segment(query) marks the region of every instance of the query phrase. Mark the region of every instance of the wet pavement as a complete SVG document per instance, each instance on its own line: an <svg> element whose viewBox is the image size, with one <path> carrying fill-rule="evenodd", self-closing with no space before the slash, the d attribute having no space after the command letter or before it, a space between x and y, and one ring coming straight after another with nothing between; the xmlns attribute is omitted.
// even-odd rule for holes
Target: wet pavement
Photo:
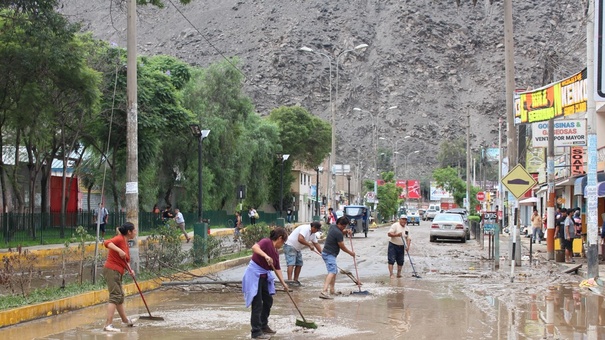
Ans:
<svg viewBox="0 0 605 340"><path fill-rule="evenodd" d="M473 240L466 243L450 242L428 243L429 222L424 222L419 226L411 227L413 240L410 255L406 259L403 278L389 279L386 267L387 228L380 228L370 233L367 238L356 236L352 242L358 255L358 270L363 290L372 293L367 296L350 294L360 289L345 275L338 275L336 287L342 294L330 301L318 298L326 272L321 258L307 250L302 254L305 262L301 276L302 287L293 287L292 295L306 318L319 326L317 330L305 330L294 325L299 314L284 292L277 292L269 325L278 332L274 339L300 339L312 337L320 339L402 339L411 337L421 339L560 339L605 338L605 302L600 290L593 291L577 286L582 277L561 273L559 265L545 261L537 261L530 266L527 262L516 270L515 282L510 284L508 267L494 271L493 261L486 260L487 250ZM122 328L123 333L109 334L101 331L105 304L2 329L0 337L8 339L201 339L250 339L249 310L245 308L240 288L227 285L204 285L194 283L145 293L153 315L165 317L162 322L139 320L137 328ZM245 265L219 272L215 279L226 282L241 280ZM125 307L129 315L147 314L139 296L128 297ZM345 253L338 257L339 266L356 274L352 258ZM410 257L420 278L413 278ZM503 239L500 254L506 255L507 248ZM352 240L345 239L348 248ZM113 325L120 326L117 318Z"/></svg>

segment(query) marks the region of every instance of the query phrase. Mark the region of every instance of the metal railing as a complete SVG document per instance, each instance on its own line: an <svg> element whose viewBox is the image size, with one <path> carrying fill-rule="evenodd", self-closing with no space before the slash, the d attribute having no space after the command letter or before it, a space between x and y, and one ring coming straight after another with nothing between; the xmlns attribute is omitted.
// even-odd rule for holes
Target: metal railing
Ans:
<svg viewBox="0 0 605 340"><path fill-rule="evenodd" d="M61 243L75 236L76 227L84 226L90 235L96 235L96 220L94 211L80 211L66 214L56 213L0 213L0 246L13 242L33 241L38 244ZM164 223L160 215L152 212L139 212L139 234L151 231ZM235 220L235 215L222 211L204 211L203 218L209 220L210 227L228 227L228 220ZM126 222L126 213L109 211L108 222L106 226L106 233L112 235L115 228ZM275 223L279 213L267 213L258 211L260 217L257 222L271 225ZM196 213L183 213L187 228L192 228L198 217ZM245 212L243 212L242 221L244 225L250 225L250 220Z"/></svg>

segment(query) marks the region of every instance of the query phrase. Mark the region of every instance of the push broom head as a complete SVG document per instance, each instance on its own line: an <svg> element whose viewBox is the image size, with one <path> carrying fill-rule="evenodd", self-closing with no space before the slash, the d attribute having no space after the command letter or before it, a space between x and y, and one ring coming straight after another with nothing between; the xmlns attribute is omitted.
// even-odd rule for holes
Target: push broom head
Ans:
<svg viewBox="0 0 605 340"><path fill-rule="evenodd" d="M312 329L317 329L317 325L314 322L306 321L301 320L297 319L295 324L298 326L305 328Z"/></svg>

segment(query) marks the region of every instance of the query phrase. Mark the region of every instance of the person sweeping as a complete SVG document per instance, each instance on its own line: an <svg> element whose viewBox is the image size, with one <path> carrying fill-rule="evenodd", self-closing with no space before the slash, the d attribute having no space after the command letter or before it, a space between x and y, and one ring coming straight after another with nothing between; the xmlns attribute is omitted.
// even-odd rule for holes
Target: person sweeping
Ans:
<svg viewBox="0 0 605 340"><path fill-rule="evenodd" d="M278 251L284 244L289 236L283 227L278 227L271 231L269 238L264 238L252 246L253 255L245 272L242 281L242 289L244 296L246 307L251 307L251 337L254 339L270 339L272 334L277 333L268 326L268 322L273 302L273 296L275 293L275 288L274 279L276 274L286 291L290 288L284 283L279 261L279 255Z"/></svg>
<svg viewBox="0 0 605 340"><path fill-rule="evenodd" d="M122 286L122 278L125 268L125 264L130 262L128 240L132 240L136 235L136 231L133 222L126 222L118 228L119 234L112 238L103 242L104 246L109 250L106 261L103 268L103 275L107 284L109 295L106 318L105 324L103 330L107 332L120 332L120 329L116 328L112 325L114 313L117 310L123 324L129 327L134 327L134 321L128 318L125 312L123 304L124 302L124 294Z"/></svg>

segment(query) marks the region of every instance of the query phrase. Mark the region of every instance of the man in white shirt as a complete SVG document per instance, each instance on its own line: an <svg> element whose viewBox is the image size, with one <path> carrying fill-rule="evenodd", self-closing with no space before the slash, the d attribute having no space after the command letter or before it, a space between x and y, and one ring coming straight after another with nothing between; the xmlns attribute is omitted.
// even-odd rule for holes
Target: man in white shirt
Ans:
<svg viewBox="0 0 605 340"><path fill-rule="evenodd" d="M409 234L409 229L407 226L407 215L401 215L398 222L392 224L387 234L390 238L390 241L388 245L388 268L391 279L393 277L393 268L395 263L397 263L397 276L398 278L402 277L402 270L404 262L405 249L409 250L411 242L411 238ZM406 243L404 246L404 238Z"/></svg>
<svg viewBox="0 0 605 340"><path fill-rule="evenodd" d="M177 225L181 230L183 233L186 239L187 243L191 240L190 239L187 232L186 233L185 225L185 221L183 216L179 209L175 209L175 216L174 218Z"/></svg>
<svg viewBox="0 0 605 340"><path fill-rule="evenodd" d="M314 250L321 254L322 249L318 242L316 233L321 230L321 222L313 222L310 224L301 225L292 231L284 245L283 251L286 258L288 281L292 281L292 275L294 272L294 284L300 286L299 277L303 263L301 250L305 247L309 247L309 249Z"/></svg>

